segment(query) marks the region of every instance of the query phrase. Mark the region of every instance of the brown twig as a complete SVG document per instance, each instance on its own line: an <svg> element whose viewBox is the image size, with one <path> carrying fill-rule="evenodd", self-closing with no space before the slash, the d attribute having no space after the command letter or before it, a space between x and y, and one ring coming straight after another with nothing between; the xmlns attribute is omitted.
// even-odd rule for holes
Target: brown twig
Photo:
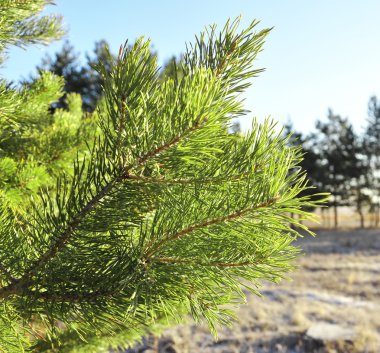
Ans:
<svg viewBox="0 0 380 353"><path fill-rule="evenodd" d="M207 121L207 117L205 117L200 119L196 122L190 127L181 134L174 138L170 141L156 148L155 150L151 151L140 157L137 164L142 165L146 164L149 159L158 155L164 151L176 145L194 131L198 129L204 125ZM127 169L132 169L128 167Z"/></svg>
<svg viewBox="0 0 380 353"><path fill-rule="evenodd" d="M111 299L121 290L114 290L86 292L79 293L77 292L55 292L43 291L45 292L30 290L25 290L23 294L26 294L32 296L36 299L46 300L60 302L68 302L77 303L85 301L88 302L94 302L103 299Z"/></svg>
<svg viewBox="0 0 380 353"><path fill-rule="evenodd" d="M218 66L216 70L216 76L218 77L224 68L225 68L226 64L234 51L237 45L236 40L231 44L231 47L227 54L225 56L222 61Z"/></svg>
<svg viewBox="0 0 380 353"><path fill-rule="evenodd" d="M170 264L176 264L180 263L192 265L203 266L211 266L227 268L240 267L257 265L260 264L260 261L247 261L238 263L216 262L206 262L198 261L195 259L185 259L165 258L161 258L159 257L154 259L155 262Z"/></svg>
<svg viewBox="0 0 380 353"><path fill-rule="evenodd" d="M243 173L239 175L235 175L227 178L223 177L216 177L199 179L193 178L195 179L181 179L183 178L175 179L169 179L149 177L141 176L131 174L127 175L129 180L133 180L145 182L168 184L184 184L205 183L209 183L235 181L239 181L245 178L249 173Z"/></svg>
<svg viewBox="0 0 380 353"><path fill-rule="evenodd" d="M123 130L125 129L125 110L126 98L124 94L121 97L121 103L120 112L119 123L118 140L117 144L118 152L120 153L119 160L119 164L121 168L123 165L122 145L123 140L122 137Z"/></svg>

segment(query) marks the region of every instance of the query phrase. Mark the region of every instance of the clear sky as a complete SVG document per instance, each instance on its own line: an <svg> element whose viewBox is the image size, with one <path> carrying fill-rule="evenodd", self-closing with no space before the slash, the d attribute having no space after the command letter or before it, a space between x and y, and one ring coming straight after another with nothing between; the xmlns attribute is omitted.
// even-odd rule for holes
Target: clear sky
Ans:
<svg viewBox="0 0 380 353"><path fill-rule="evenodd" d="M154 50L158 52L161 62L173 55L183 52L185 42L193 41L194 35L213 22L222 26L228 18L234 18L241 14L243 26L255 18L262 20L259 28L274 27L255 66L267 70L256 78L246 96L246 107L252 111L251 116L256 116L261 120L269 115L283 123L291 117L296 129L306 132L312 130L316 119L324 119L330 106L336 113L351 119L357 129L364 125L367 114L367 103L371 95L380 96L380 0L374 0L202 0L182 1L178 0L142 1L120 0L97 1L93 0L57 0L57 6L49 6L49 12L62 13L68 30L67 37L79 52L92 52L95 40L106 39L114 52L128 38L132 41L141 35L151 38ZM53 53L62 47L62 43L56 43L48 47L30 48L25 51L17 49L12 50L5 68L1 68L0 74L15 81L30 74L46 52ZM242 121L243 128L250 124L249 118Z"/></svg>

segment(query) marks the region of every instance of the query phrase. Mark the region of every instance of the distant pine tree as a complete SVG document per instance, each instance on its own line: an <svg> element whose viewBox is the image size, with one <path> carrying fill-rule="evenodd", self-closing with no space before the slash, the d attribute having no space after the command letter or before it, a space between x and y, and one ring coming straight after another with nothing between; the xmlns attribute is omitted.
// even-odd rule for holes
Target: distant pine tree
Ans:
<svg viewBox="0 0 380 353"><path fill-rule="evenodd" d="M361 189L359 185L360 177L365 170L361 166L358 151L359 153L357 138L353 130L352 124L349 123L348 119L343 118L329 110L327 122L317 121L317 129L319 132L317 135L317 144L318 148L317 152L322 160L320 170L325 190L332 193L331 203L334 208L334 227L338 228L338 206L351 206L353 202L357 205L359 214L361 213L362 198Z"/></svg>
<svg viewBox="0 0 380 353"><path fill-rule="evenodd" d="M12 202L8 191L0 196L0 349L5 352L98 352L127 345L148 332L154 332L191 314L196 321L206 321L214 333L218 324L227 324L231 318L230 306L245 301L242 285L256 292L261 280L278 281L292 268L291 261L300 251L291 244L298 234L289 224L293 223L306 230L298 221L290 219L289 213L301 214L304 220L313 218L303 207L316 205L306 196L300 196L307 186L304 173L294 167L302 160L299 147L290 147L270 121L260 125L254 122L248 134L230 133L232 119L244 113L241 94L250 84L249 80L261 71L253 68L252 64L269 30L255 31L257 21L238 33L239 20L226 25L219 34L214 26L198 37L196 43L185 52L180 69L160 80L155 57L151 55L149 42L139 38L132 46L123 46L117 59L108 53L109 67L102 62L96 67L103 80L103 98L93 119L97 121L99 128L84 129L79 96L68 95L69 110L47 114L47 107L61 95L63 81L49 73L42 74L40 80L26 89L11 89L3 82L0 90L2 186L23 195ZM3 2L1 8L0 37L1 46L45 40L61 33L55 19L43 20L32 16L49 1L29 1ZM38 176L36 184L27 188L20 174L30 166ZM81 139L88 145L87 152L82 148ZM67 162L72 157L74 161L72 170Z"/></svg>
<svg viewBox="0 0 380 353"><path fill-rule="evenodd" d="M76 93L80 95L82 99L83 110L87 112L93 112L95 109L102 95L102 76L93 68L101 62L110 68L111 62L106 62L109 58L107 54L108 43L103 40L95 43L94 56L86 55L86 63L82 65L79 59L79 54L75 52L74 48L67 40L61 50L52 57L48 55L43 59L41 64L37 67L38 72L48 71L64 79L63 94L60 99L52 104L52 110L59 108L64 109L68 108L67 94L72 93ZM27 82L33 82L35 78L33 78Z"/></svg>
<svg viewBox="0 0 380 353"><path fill-rule="evenodd" d="M380 223L380 102L376 97L372 97L369 102L368 107L369 119L368 117L367 126L364 135L364 150L368 160L370 173L368 173L368 179L369 189L371 190L370 197L371 210L374 215L374 226L378 227Z"/></svg>
<svg viewBox="0 0 380 353"><path fill-rule="evenodd" d="M75 52L75 48L67 40L64 44L61 50L52 57L48 55L43 59L41 64L37 66L37 71L40 73L47 71L64 78L63 90L64 94L55 102L50 106L53 112L56 108L67 109L68 105L67 95L70 93L77 93L81 96L83 110L87 112L93 112L102 96L102 92L103 78L95 68L100 63L110 71L112 63L110 59L115 55L109 56L109 45L104 39L95 43L95 47L92 55L86 54L86 63L82 65L79 59L79 54ZM162 80L166 77L172 76L181 77L182 68L180 60L173 56L170 60L168 60L160 70L159 78ZM34 82L37 78L33 77L23 83L29 84ZM157 56L152 50L151 55Z"/></svg>

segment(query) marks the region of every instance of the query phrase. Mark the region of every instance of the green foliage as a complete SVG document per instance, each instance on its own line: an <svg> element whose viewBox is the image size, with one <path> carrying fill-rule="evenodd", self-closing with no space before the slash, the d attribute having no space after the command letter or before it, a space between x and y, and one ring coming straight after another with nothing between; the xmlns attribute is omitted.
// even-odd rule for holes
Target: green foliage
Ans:
<svg viewBox="0 0 380 353"><path fill-rule="evenodd" d="M7 86L5 82L0 83L1 100L0 102L4 108L0 112L0 126L1 130L0 139L1 144L8 139L15 136L16 132L21 129L42 124L46 124L49 117L47 110L49 104L57 99L62 95L61 90L63 82L61 78L53 75L48 72L43 72L39 78L31 85L26 85L20 89L13 89Z"/></svg>
<svg viewBox="0 0 380 353"><path fill-rule="evenodd" d="M63 172L71 173L72 167L72 161L77 152L85 153L87 139L94 136L94 121L83 114L81 108L82 102L80 96L73 94L68 97L68 110L57 109L53 114L48 112L50 105L62 95L62 79L47 72L42 72L40 77L31 84L18 89L5 89L3 96L3 101L9 100L10 104L7 114L0 123L2 130L0 137L0 183L1 187L0 196L4 203L21 213L31 205L27 201L32 196L36 196L42 187L55 187L57 176Z"/></svg>
<svg viewBox="0 0 380 353"><path fill-rule="evenodd" d="M40 186L48 184L46 169L38 160L38 149L31 150L32 144L38 140L36 138L46 125L50 123L51 117L48 113L47 107L61 96L62 79L44 71L33 84L17 89L12 88L5 80L0 79L0 183L1 187L0 194L0 200L14 209L20 209L24 197L37 192ZM52 4L52 1L40 0L36 1L18 0L15 1L1 1L0 8L0 64L4 61L8 45L15 45L23 48L29 44L41 43L45 44L50 41L58 38L63 34L60 16L38 16L46 4Z"/></svg>
<svg viewBox="0 0 380 353"><path fill-rule="evenodd" d="M90 122L97 119L98 129L84 127L78 96L69 96L69 111L58 110L51 114L43 114L39 104L50 105L52 95L41 97L38 84L30 88L31 114L25 125L11 114L3 130L1 163L5 166L1 181L11 189L21 191L20 179L23 174L45 176L29 182L31 200L22 195L19 206L25 213L3 201L0 210L0 318L1 343L5 352L15 352L32 347L37 352L92 352L129 345L144 334L181 320L189 314L197 321L206 321L215 334L218 325L229 324L233 314L232 307L245 301L242 286L257 293L261 279L278 282L292 267L291 262L299 251L291 244L299 234L290 225L295 224L307 231L300 221L314 217L303 208L315 206L308 196L299 196L307 187L304 173L296 167L302 158L299 147L287 147L287 141L270 120L261 125L254 121L250 132L246 135L229 133L234 118L244 113L241 94L250 84L250 79L261 72L252 66L269 30L256 31L256 21L239 33L237 21L227 23L220 33L213 26L196 38L196 43L188 47L183 58L165 78L160 77L155 56L151 55L149 42L141 38L135 44L123 46L117 59L108 53L107 65L100 62L97 68L103 80L104 100ZM17 104L27 92L4 89ZM71 172L66 160L78 153ZM89 146L87 152L80 146L84 138ZM289 213L300 214L299 220L290 219ZM47 85L57 93L54 79Z"/></svg>
<svg viewBox="0 0 380 353"><path fill-rule="evenodd" d="M63 33L60 16L38 16L39 12L48 4L54 4L49 0L2 0L0 4L0 64L4 62L6 50L9 45L15 45L20 47L24 47L30 44L40 43L45 44L52 40L60 38Z"/></svg>

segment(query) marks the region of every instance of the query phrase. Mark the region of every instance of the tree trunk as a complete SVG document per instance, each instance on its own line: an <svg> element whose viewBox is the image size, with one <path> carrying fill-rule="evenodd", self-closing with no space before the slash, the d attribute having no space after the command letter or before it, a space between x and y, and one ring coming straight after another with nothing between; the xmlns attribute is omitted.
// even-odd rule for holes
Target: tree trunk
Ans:
<svg viewBox="0 0 380 353"><path fill-rule="evenodd" d="M299 223L299 224L303 225L302 215L300 214L298 215Z"/></svg>
<svg viewBox="0 0 380 353"><path fill-rule="evenodd" d="M330 228L331 228L331 217L330 206L327 210L327 227Z"/></svg>
<svg viewBox="0 0 380 353"><path fill-rule="evenodd" d="M323 226L326 226L325 222L326 224L325 209L323 208L321 208L321 222Z"/></svg>
<svg viewBox="0 0 380 353"><path fill-rule="evenodd" d="M294 219L295 216L293 212L290 213L290 218L293 219ZM295 229L295 227L293 223L291 223L290 226L291 229Z"/></svg>
<svg viewBox="0 0 380 353"><path fill-rule="evenodd" d="M360 218L360 226L362 229L365 228L364 221L364 216L362 211L360 207L360 211L359 209L358 211Z"/></svg>
<svg viewBox="0 0 380 353"><path fill-rule="evenodd" d="M360 227L363 229L365 227L364 224L364 217L362 209L362 195L359 188L358 190L357 188L357 211L359 215L360 219Z"/></svg>

